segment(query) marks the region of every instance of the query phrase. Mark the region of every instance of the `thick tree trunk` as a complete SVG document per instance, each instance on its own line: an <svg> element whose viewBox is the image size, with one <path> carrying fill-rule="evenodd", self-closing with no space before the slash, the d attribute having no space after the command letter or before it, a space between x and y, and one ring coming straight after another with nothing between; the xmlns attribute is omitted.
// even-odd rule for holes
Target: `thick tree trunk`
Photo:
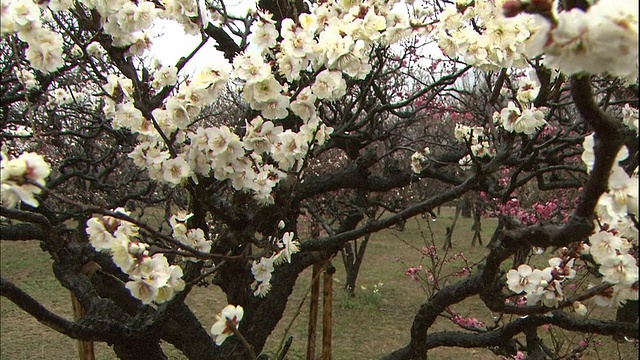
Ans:
<svg viewBox="0 0 640 360"><path fill-rule="evenodd" d="M253 348L256 354L262 352L267 339L281 319L298 276L306 267L318 262L324 262L327 258L319 257L315 254L299 254L292 259L292 263L276 266L271 282L272 286L271 290L264 299L256 297L251 294L246 298L244 303L234 303L244 307L244 317L240 324L239 330ZM247 350L237 337L233 336L228 338L212 359L244 360L249 359ZM252 276L249 272L248 276Z"/></svg>
<svg viewBox="0 0 640 360"><path fill-rule="evenodd" d="M151 359L164 360L168 359L159 344L159 339L151 339L147 340L120 342L113 345L114 351L120 360L147 360Z"/></svg>
<svg viewBox="0 0 640 360"><path fill-rule="evenodd" d="M529 327L524 330L525 335L527 344L526 348L528 357L526 359L535 360L543 360L547 359L543 347L544 345L537 333L537 327Z"/></svg>
<svg viewBox="0 0 640 360"><path fill-rule="evenodd" d="M185 356L191 360L205 360L214 359L218 350L208 332L185 304L181 304L175 313L171 320L167 321L165 325L162 329L162 339L170 343L182 352Z"/></svg>

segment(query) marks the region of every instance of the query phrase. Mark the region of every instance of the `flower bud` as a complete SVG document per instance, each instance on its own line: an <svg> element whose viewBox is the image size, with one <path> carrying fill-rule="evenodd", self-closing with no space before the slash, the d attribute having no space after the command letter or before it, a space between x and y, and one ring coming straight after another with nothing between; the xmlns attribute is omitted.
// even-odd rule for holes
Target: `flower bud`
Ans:
<svg viewBox="0 0 640 360"><path fill-rule="evenodd" d="M587 307L583 304L577 301L576 300L573 304L574 311L575 311L577 315L584 316L587 314Z"/></svg>
<svg viewBox="0 0 640 360"><path fill-rule="evenodd" d="M588 244L584 243L582 243L580 247L580 254L583 255L588 255L590 252L590 246Z"/></svg>

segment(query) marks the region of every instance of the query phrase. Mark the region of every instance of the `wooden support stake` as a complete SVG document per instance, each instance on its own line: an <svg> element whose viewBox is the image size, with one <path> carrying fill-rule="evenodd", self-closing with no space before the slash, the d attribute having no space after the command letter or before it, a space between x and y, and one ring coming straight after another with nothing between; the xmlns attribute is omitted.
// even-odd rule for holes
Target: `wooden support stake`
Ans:
<svg viewBox="0 0 640 360"><path fill-rule="evenodd" d="M332 287L333 281L332 276L335 272L335 267L329 262L326 267L323 279L323 328L322 351L321 360L331 360L332 321Z"/></svg>
<svg viewBox="0 0 640 360"><path fill-rule="evenodd" d="M77 343L78 351L80 360L95 360L95 355L93 342L89 341L84 341L78 340ZM71 299L73 310L74 320L76 321L85 315L85 311L80 303L73 293L71 293ZM87 262L89 263L84 264L82 268L82 272L90 278L91 278L94 274L100 267L98 264L92 261Z"/></svg>
<svg viewBox="0 0 640 360"><path fill-rule="evenodd" d="M78 351L80 360L95 360L95 356L93 342L89 341L84 341L78 340L77 343ZM73 310L74 320L79 320L83 315L84 317L85 312L81 305L75 296L71 292L71 299Z"/></svg>
<svg viewBox="0 0 640 360"><path fill-rule="evenodd" d="M310 308L308 328L307 350L306 355L306 360L315 360L316 333L318 313L320 284L319 277L318 275L322 269L322 263L317 263L313 265L312 272L312 284L311 291Z"/></svg>

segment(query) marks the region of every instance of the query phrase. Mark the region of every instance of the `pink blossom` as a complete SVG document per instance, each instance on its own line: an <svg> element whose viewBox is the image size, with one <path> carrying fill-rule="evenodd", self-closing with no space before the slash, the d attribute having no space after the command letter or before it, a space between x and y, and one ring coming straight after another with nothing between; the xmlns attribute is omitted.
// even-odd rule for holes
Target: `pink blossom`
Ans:
<svg viewBox="0 0 640 360"><path fill-rule="evenodd" d="M579 345L581 347L586 348L588 345L588 343L584 340L580 340Z"/></svg>
<svg viewBox="0 0 640 360"><path fill-rule="evenodd" d="M571 283L570 285L569 283L569 288L572 290L576 290L578 287L579 286L575 283Z"/></svg>
<svg viewBox="0 0 640 360"><path fill-rule="evenodd" d="M422 265L418 265L417 267L409 267L405 272L406 275L410 277L414 280L416 281L419 279L417 275L417 274L421 269L422 271Z"/></svg>

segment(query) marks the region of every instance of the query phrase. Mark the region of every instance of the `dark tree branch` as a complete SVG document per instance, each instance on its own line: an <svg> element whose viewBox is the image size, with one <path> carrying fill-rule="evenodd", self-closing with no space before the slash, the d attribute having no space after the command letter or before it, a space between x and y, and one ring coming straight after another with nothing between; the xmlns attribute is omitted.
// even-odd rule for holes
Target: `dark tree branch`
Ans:
<svg viewBox="0 0 640 360"><path fill-rule="evenodd" d="M602 111L595 102L589 76L584 75L571 77L571 95L580 114L595 130L595 144L594 148L595 162L590 178L585 186L579 203L574 214L584 218L591 218L599 198L606 191L611 168L615 165L616 155L624 143L625 138L621 122L612 118Z"/></svg>
<svg viewBox="0 0 640 360"><path fill-rule="evenodd" d="M41 323L52 329L70 337L77 338L82 334L78 332L76 324L50 311L29 295L4 277L0 277L0 295L5 297L10 300L23 310L27 312Z"/></svg>
<svg viewBox="0 0 640 360"><path fill-rule="evenodd" d="M26 223L16 223L18 224L4 225L0 226L0 240L9 240L13 241L28 240L44 240L45 237L45 233L42 228L32 224Z"/></svg>
<svg viewBox="0 0 640 360"><path fill-rule="evenodd" d="M236 55L242 50L228 34L222 29L211 24L209 24L204 30L205 33L217 42L216 49L224 53L225 58L231 62Z"/></svg>
<svg viewBox="0 0 640 360"><path fill-rule="evenodd" d="M12 219L41 225L50 228L51 224L48 219L44 216L40 214L28 211L7 208L3 206L0 206L0 216L6 217Z"/></svg>
<svg viewBox="0 0 640 360"><path fill-rule="evenodd" d="M561 311L555 311L549 316L532 316L517 319L495 330L482 333L475 333L455 331L446 331L431 333L425 343L425 349L431 349L439 347L487 348L504 346L514 337L529 328L535 328L547 324L557 326L566 330L607 335L622 334L630 338L638 339L638 323L625 323L613 321L575 318ZM409 346L395 351L383 359L387 360L406 360L413 359Z"/></svg>

